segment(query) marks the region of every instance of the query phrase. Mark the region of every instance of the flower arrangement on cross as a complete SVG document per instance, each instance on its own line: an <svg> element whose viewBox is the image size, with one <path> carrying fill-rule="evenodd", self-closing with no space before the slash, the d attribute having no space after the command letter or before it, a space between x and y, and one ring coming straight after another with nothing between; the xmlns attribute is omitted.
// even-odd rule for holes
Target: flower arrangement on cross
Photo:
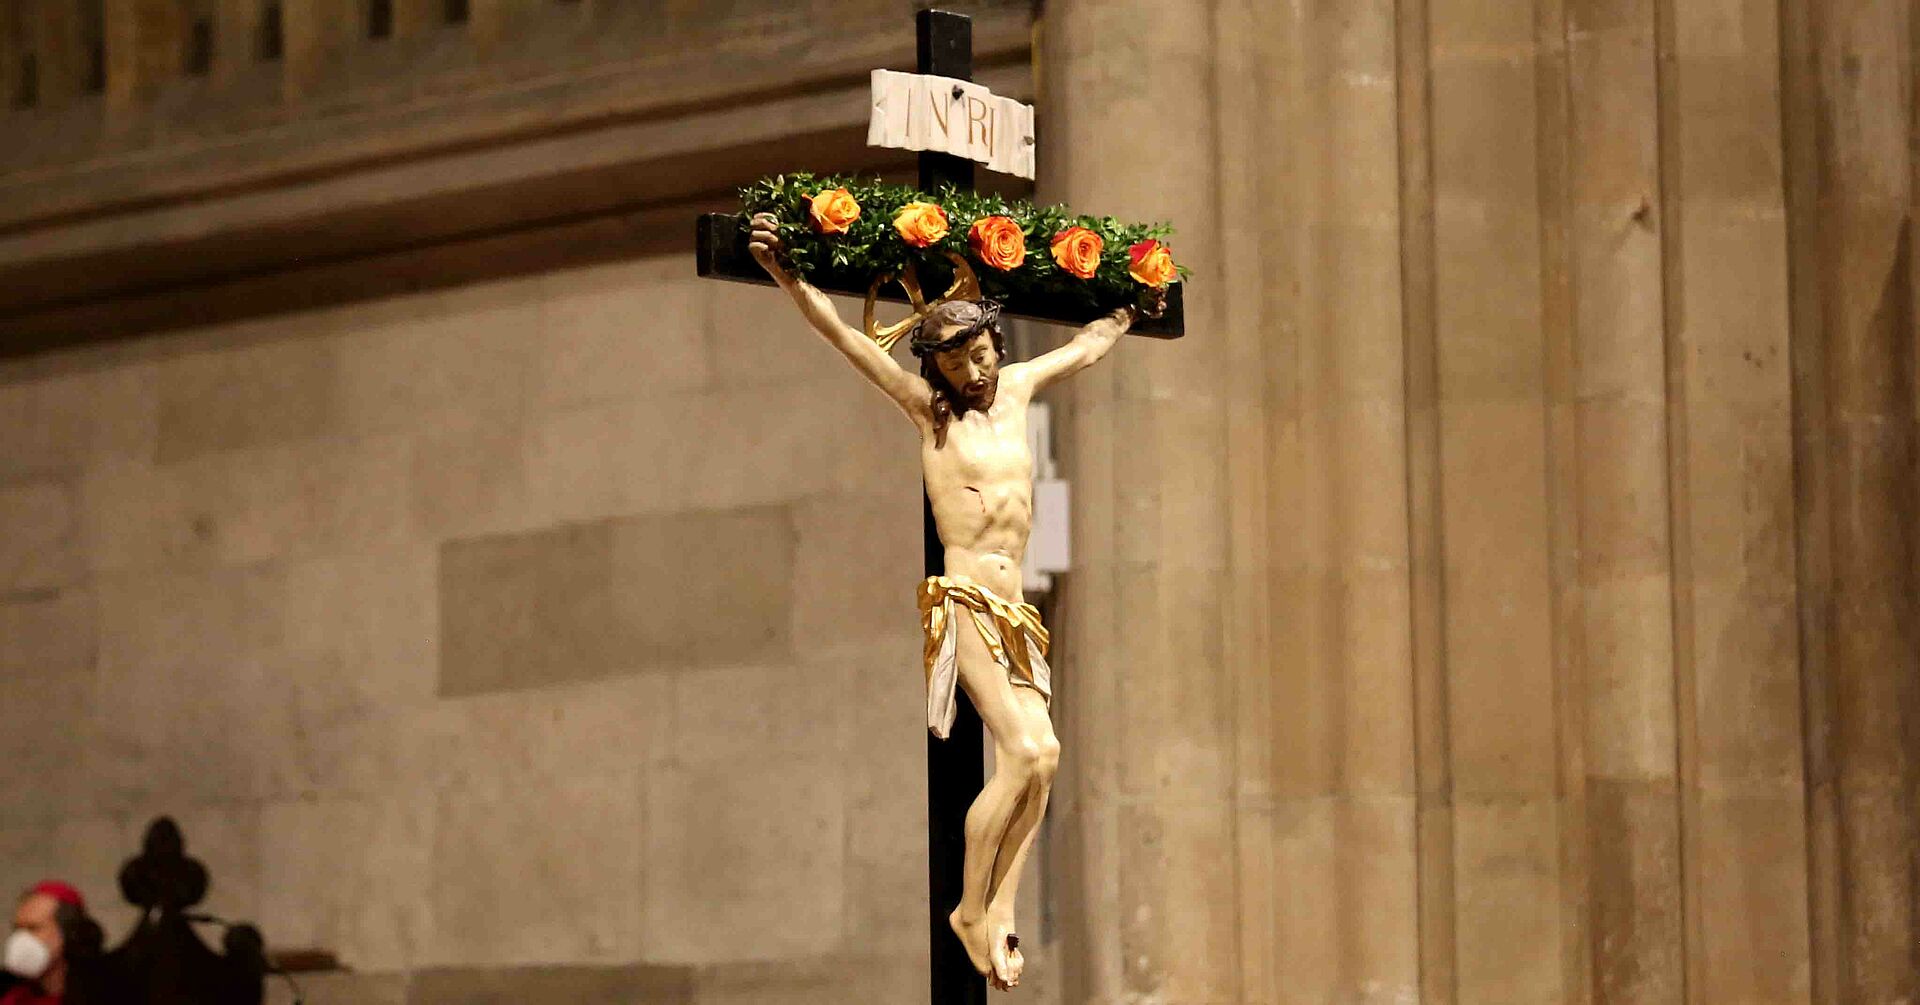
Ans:
<svg viewBox="0 0 1920 1005"><path fill-rule="evenodd" d="M962 266L976 276L983 295L1002 302L1018 314L1021 303L1048 300L1072 302L1100 312L1133 305L1152 312L1170 284L1181 282L1189 272L1176 264L1166 240L1172 231L1166 224L1141 224L1075 214L1063 206L1048 206L945 186L932 194L899 184L851 176L795 173L767 177L741 190L743 228L754 214L771 213L778 221L786 257L796 273L816 283L835 281L854 287L914 273L944 283ZM1029 248L1043 245L1049 254L1029 255Z"/></svg>

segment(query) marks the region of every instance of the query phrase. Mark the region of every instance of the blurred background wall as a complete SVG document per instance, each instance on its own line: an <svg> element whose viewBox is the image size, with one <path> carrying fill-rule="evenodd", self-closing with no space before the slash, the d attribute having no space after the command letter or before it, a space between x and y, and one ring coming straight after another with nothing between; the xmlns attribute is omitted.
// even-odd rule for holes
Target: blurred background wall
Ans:
<svg viewBox="0 0 1920 1005"><path fill-rule="evenodd" d="M1056 447L1073 481L1075 566L1054 591L1064 761L1032 924L1029 1001L1901 1003L1920 993L1914 281L1914 19L1911 0L1217 0L974 2L978 79L1040 106L1040 198L1177 225L1176 254L1196 271L1184 341L1132 340L1060 394ZM27 0L2 9L0 208L0 883L64 871L100 900L149 815L173 812L216 877L212 908L258 920L277 943L331 948L355 973L314 978L341 1001L920 1001L924 870L912 436L770 292L691 278L690 221L758 173L799 167L904 172L911 160L864 146L866 68L912 66L911 4L870 2Z"/></svg>

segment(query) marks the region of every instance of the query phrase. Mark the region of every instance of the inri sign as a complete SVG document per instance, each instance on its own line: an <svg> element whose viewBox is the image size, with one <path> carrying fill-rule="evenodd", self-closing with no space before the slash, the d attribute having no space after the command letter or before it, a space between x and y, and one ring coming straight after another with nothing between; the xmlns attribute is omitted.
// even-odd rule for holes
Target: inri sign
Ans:
<svg viewBox="0 0 1920 1005"><path fill-rule="evenodd" d="M872 107L868 145L920 151L940 151L982 163L992 170L1032 180L1035 170L1034 110L1031 106L996 95L980 85L948 77L877 70L871 73Z"/></svg>

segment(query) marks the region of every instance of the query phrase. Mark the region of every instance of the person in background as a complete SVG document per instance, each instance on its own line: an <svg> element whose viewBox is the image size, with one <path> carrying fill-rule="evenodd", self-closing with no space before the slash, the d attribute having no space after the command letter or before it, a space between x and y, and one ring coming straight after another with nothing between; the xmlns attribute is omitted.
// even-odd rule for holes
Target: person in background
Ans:
<svg viewBox="0 0 1920 1005"><path fill-rule="evenodd" d="M17 983L0 996L0 1005L62 1005L68 1001L71 971L70 960L90 945L97 948L99 928L87 914L85 901L77 889L63 882L50 880L35 885L21 897L14 915L12 930L0 952L0 965Z"/></svg>

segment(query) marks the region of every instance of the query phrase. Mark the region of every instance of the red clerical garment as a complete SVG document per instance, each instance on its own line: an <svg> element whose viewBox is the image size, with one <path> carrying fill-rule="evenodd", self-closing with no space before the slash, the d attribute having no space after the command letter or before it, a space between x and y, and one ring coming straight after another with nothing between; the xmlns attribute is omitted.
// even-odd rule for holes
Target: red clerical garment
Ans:
<svg viewBox="0 0 1920 1005"><path fill-rule="evenodd" d="M61 1005L63 996L43 994L34 984L19 984L0 997L0 1005Z"/></svg>

